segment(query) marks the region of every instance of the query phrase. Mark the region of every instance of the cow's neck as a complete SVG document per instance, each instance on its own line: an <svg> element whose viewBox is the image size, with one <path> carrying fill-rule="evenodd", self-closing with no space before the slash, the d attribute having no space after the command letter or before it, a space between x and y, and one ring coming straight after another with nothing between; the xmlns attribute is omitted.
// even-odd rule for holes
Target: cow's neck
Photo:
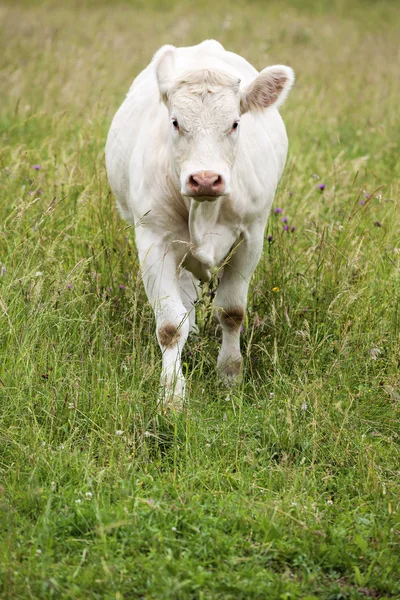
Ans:
<svg viewBox="0 0 400 600"><path fill-rule="evenodd" d="M212 268L214 261L213 247L216 241L212 237L216 235L216 227L221 207L221 198L217 198L214 202L201 202L191 199L189 211L189 231L192 250L192 254L202 263L208 268Z"/></svg>

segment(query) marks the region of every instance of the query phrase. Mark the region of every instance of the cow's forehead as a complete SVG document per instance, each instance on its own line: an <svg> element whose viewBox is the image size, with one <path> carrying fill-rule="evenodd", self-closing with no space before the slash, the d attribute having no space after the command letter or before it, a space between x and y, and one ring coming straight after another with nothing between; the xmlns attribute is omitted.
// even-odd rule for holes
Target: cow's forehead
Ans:
<svg viewBox="0 0 400 600"><path fill-rule="evenodd" d="M170 104L184 114L188 113L192 118L210 113L219 113L230 117L231 113L237 112L239 107L239 92L230 86L221 86L211 89L203 89L199 90L198 86L195 87L188 84L179 87L178 89L172 91L170 98Z"/></svg>

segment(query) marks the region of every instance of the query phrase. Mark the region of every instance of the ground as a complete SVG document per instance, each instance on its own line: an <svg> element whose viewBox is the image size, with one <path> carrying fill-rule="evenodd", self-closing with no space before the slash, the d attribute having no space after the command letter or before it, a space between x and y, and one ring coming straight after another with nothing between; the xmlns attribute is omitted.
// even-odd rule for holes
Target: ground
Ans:
<svg viewBox="0 0 400 600"><path fill-rule="evenodd" d="M399 449L400 371L400 218L399 5L395 2L321 0L186 2L66 2L3 2L0 8L0 321L0 438L1 598L46 599L320 599L400 598ZM156 409L160 361L152 314L141 283L132 230L119 218L105 177L104 146L109 123L133 79L161 44L187 45L215 37L259 68L278 63L292 65L298 79L282 111L290 139L289 158L266 233L265 250L252 284L242 344L245 357L243 385L230 391L217 381L216 363L219 341L211 316L212 294L205 292L197 308L201 334L189 341L184 356L189 402L183 414L160 415Z"/></svg>

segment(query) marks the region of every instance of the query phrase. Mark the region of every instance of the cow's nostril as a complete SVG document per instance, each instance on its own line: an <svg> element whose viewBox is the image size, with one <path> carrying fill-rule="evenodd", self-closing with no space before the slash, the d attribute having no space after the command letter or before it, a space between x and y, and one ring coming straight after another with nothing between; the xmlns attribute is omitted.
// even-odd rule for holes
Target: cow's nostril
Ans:
<svg viewBox="0 0 400 600"><path fill-rule="evenodd" d="M214 187L220 187L222 183L222 179L221 176L217 176L219 177L214 181L213 186Z"/></svg>
<svg viewBox="0 0 400 600"><path fill-rule="evenodd" d="M193 176L191 176L190 175L189 182L191 186L197 188L195 187L199 187L199 184Z"/></svg>

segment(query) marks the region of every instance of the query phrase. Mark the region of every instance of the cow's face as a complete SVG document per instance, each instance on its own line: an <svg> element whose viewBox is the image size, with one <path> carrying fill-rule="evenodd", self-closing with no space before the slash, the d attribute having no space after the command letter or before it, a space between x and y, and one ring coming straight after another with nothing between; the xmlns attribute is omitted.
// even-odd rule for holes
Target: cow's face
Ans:
<svg viewBox="0 0 400 600"><path fill-rule="evenodd" d="M178 80L174 79L174 48L168 46L157 62L156 71L162 98L169 110L169 138L171 162L176 175L180 179L181 195L192 197L199 201L212 201L218 197L230 194L230 181L237 150L240 128L240 115L250 110L259 110L277 102L280 97L286 95L293 81L293 72L287 67L272 67L263 71L247 89L240 91L240 80L217 70L205 69L184 73Z"/></svg>

